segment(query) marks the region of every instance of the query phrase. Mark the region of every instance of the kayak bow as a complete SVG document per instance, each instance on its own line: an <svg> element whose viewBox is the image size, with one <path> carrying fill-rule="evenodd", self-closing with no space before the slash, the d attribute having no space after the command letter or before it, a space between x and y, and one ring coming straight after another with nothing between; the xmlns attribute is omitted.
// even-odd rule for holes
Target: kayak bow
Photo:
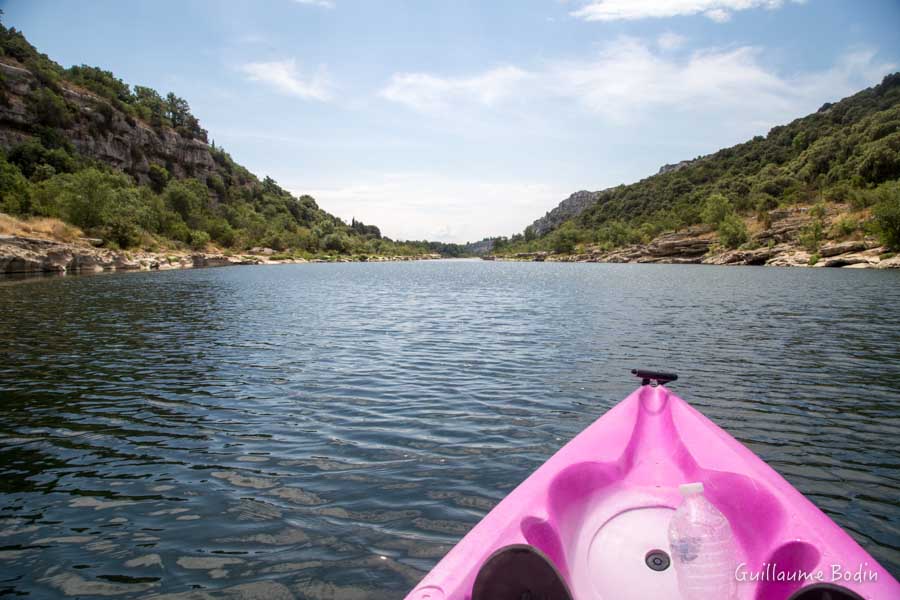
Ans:
<svg viewBox="0 0 900 600"><path fill-rule="evenodd" d="M637 371L643 385L563 447L483 518L405 598L409 600L481 600L472 596L476 578L490 558L492 574L479 577L504 577L495 557L508 547L527 561L539 560L530 554L543 556L575 600L676 600L680 598L674 569L669 566L668 523L681 500L677 486L687 482L703 482L707 498L729 519L738 547L737 598L751 600L887 600L900 599L900 584L851 537L756 455L661 384L675 380L675 375ZM538 592L529 598L552 597Z"/></svg>

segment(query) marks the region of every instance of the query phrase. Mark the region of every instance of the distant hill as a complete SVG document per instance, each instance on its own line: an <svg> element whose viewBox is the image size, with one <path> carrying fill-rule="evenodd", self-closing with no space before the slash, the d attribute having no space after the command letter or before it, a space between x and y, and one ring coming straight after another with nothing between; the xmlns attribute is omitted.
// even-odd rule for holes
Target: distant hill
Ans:
<svg viewBox="0 0 900 600"><path fill-rule="evenodd" d="M524 231L497 245L502 253L523 253L539 251L573 252L575 247L589 244L610 249L649 241L665 231L677 231L703 222L718 229L724 222L729 235L719 237L729 247L751 242L750 237L737 218L755 215L763 228L771 210L799 205L840 204L864 211L884 197L884 207L875 213L885 215L896 209L900 221L900 196L895 199L900 183L900 72L886 76L881 83L838 102L825 104L817 112L782 126L774 127L768 134L699 158L663 166L657 174L632 184L619 186L599 192L577 192ZM886 216L873 225L885 236L890 218Z"/></svg>
<svg viewBox="0 0 900 600"><path fill-rule="evenodd" d="M413 254L438 251L461 254L459 246L426 242L398 243L383 237L378 227L354 221L349 224L321 209L310 195L295 197L266 176L262 181L213 144L185 100L170 92L165 96L148 87L128 85L108 71L86 65L63 68L31 45L20 31L0 25L0 211L20 216L32 215L61 218L114 247L159 247L185 245L200 249L212 244L226 250L262 247L300 255L335 254Z"/></svg>

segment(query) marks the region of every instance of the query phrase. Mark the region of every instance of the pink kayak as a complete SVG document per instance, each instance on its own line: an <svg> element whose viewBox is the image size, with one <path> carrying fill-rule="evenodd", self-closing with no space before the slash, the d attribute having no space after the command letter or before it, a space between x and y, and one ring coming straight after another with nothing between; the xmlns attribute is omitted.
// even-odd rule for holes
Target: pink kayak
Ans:
<svg viewBox="0 0 900 600"><path fill-rule="evenodd" d="M900 584L852 538L757 456L664 386L676 376L636 370L644 384L562 448L514 490L476 525L406 597L410 600L564 600L681 600L675 569L670 567L669 522L680 501L679 484L702 482L706 498L727 517L733 531L738 553L734 575L739 600L899 600Z"/></svg>

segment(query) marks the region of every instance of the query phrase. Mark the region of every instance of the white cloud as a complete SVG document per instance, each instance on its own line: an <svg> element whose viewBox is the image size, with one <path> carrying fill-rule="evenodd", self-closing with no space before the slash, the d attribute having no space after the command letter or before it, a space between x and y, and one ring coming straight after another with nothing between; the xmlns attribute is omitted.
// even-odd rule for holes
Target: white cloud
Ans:
<svg viewBox="0 0 900 600"><path fill-rule="evenodd" d="M331 83L324 68L320 68L315 75L309 78L302 77L298 72L294 59L282 60L284 61L256 62L247 63L240 66L239 70L245 74L248 79L266 84L283 93L309 100L327 101L331 98Z"/></svg>
<svg viewBox="0 0 900 600"><path fill-rule="evenodd" d="M509 98L524 80L531 76L525 71L513 66L505 66L492 69L481 74L466 78L449 78L423 73L400 73L393 75L389 84L378 93L383 98L406 105L421 112L436 112L458 103L479 105L489 107Z"/></svg>
<svg viewBox="0 0 900 600"><path fill-rule="evenodd" d="M720 8L714 8L716 9L709 10L704 13L706 17L718 23L724 23L730 21L731 17L731 13L724 9Z"/></svg>
<svg viewBox="0 0 900 600"><path fill-rule="evenodd" d="M593 0L586 5L570 14L576 17L588 21L602 21L635 20L649 18L664 18L702 14L717 22L729 21L732 12L757 8L776 9L781 7L787 0ZM796 3L802 3L806 0L790 0Z"/></svg>
<svg viewBox="0 0 900 600"><path fill-rule="evenodd" d="M544 115L579 107L614 124L633 123L662 116L669 119L691 114L698 119L715 115L728 121L772 125L810 112L826 101L832 101L876 82L895 66L877 61L874 50L855 50L844 56L831 69L803 74L783 74L764 63L761 50L755 47L713 48L697 50L686 55L668 53L685 41L675 34L663 34L653 45L636 38L622 37L602 46L594 56L545 64L531 71L509 66L466 77L450 78L424 73L396 75L381 93L383 97L422 112L451 111L458 120L484 108L501 109L507 120L513 112L509 110L515 102L515 114L536 121Z"/></svg>
<svg viewBox="0 0 900 600"><path fill-rule="evenodd" d="M683 46L687 40L685 37L672 32L666 32L657 37L657 45L664 50L674 50Z"/></svg>
<svg viewBox="0 0 900 600"><path fill-rule="evenodd" d="M348 221L352 218L379 225L383 234L394 239L426 239L453 242L476 241L488 236L521 232L525 227L568 195L572 190L545 184L517 181L488 181L424 172L362 175L356 183L344 186L313 189L297 187L295 193L310 193L322 207Z"/></svg>
<svg viewBox="0 0 900 600"><path fill-rule="evenodd" d="M336 5L334 0L294 0L296 3L313 6L329 9L333 9Z"/></svg>
<svg viewBox="0 0 900 600"><path fill-rule="evenodd" d="M634 38L621 38L602 49L594 59L554 64L545 75L556 94L575 99L587 109L616 122L640 119L659 109L670 111L670 119L679 114L717 114L732 119L774 124L786 119L798 117L816 108L825 100L835 100L877 81L894 66L876 62L874 50L858 50L845 55L835 66L824 71L795 75L783 75L763 64L760 50L753 47L699 50L682 59L654 52L650 46Z"/></svg>

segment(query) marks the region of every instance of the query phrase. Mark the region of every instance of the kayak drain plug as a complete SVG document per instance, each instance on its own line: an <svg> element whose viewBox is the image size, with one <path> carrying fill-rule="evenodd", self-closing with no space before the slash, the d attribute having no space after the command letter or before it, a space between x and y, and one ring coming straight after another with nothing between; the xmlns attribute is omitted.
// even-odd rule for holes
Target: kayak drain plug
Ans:
<svg viewBox="0 0 900 600"><path fill-rule="evenodd" d="M661 572L666 570L670 565L670 556L664 551L656 549L658 550L652 550L648 552L645 558L645 563L651 570Z"/></svg>

